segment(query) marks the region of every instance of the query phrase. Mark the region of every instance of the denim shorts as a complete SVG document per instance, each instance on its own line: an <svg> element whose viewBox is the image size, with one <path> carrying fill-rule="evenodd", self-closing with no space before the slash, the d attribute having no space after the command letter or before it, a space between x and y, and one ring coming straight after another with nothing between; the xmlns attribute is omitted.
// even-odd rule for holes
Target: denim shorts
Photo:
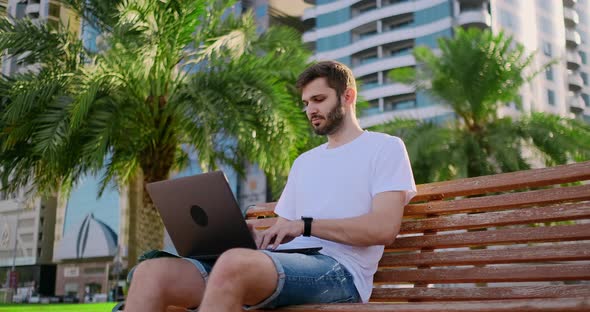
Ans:
<svg viewBox="0 0 590 312"><path fill-rule="evenodd" d="M257 305L243 307L247 310L260 309L272 309L288 305L334 303L357 303L362 301L354 284L353 277L346 268L333 258L316 252L311 254L287 253L281 253L269 251L261 251L272 259L279 276L277 287L272 295ZM182 258L194 264L206 281L214 265L214 261L206 261L189 258Z"/></svg>

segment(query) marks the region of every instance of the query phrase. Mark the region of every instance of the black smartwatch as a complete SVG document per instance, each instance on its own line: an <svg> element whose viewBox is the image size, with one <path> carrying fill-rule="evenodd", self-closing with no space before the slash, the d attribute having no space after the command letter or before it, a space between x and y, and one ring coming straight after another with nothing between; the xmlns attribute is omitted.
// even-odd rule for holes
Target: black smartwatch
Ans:
<svg viewBox="0 0 590 312"><path fill-rule="evenodd" d="M302 218L300 219L304 221L304 227L303 236L308 237L312 236L311 235L311 227L313 219L312 217L300 217Z"/></svg>

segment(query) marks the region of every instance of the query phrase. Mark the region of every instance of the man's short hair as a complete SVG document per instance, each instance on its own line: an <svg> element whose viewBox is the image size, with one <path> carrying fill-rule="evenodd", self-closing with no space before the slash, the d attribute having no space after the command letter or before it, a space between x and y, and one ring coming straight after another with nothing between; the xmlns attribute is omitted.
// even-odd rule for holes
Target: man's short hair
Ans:
<svg viewBox="0 0 590 312"><path fill-rule="evenodd" d="M312 81L318 78L326 78L329 87L335 89L337 96L341 96L348 87L356 90L356 85L354 76L351 70L345 65L336 61L322 61L309 67L299 75L296 85L297 89L300 91L308 84Z"/></svg>

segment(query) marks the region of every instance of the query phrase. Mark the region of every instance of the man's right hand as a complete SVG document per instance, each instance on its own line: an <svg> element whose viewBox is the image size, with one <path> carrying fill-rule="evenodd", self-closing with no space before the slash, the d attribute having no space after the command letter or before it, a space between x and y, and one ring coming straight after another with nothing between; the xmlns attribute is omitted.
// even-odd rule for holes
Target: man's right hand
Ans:
<svg viewBox="0 0 590 312"><path fill-rule="evenodd" d="M276 249L280 245L291 241L295 238L303 234L304 224L302 220L288 220L280 217L279 220L271 227L263 231L258 231L254 230L254 237L256 244L259 249L267 249L270 245L271 249Z"/></svg>

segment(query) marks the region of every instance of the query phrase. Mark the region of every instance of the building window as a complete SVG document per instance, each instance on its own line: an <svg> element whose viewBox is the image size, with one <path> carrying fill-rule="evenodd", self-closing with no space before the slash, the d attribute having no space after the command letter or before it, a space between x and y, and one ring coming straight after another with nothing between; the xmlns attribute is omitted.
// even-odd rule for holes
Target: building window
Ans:
<svg viewBox="0 0 590 312"><path fill-rule="evenodd" d="M547 96L548 104L554 106L555 106L555 94L553 90L547 90Z"/></svg>
<svg viewBox="0 0 590 312"><path fill-rule="evenodd" d="M382 113L381 112L379 105L379 101L377 100L373 100L368 102L368 107L363 110L363 115L365 116L369 116L374 115Z"/></svg>
<svg viewBox="0 0 590 312"><path fill-rule="evenodd" d="M370 11L378 8L377 5L377 1L373 0L364 0L366 1L361 1L352 6L351 5L352 15L353 17Z"/></svg>
<svg viewBox="0 0 590 312"><path fill-rule="evenodd" d="M586 107L590 107L590 96L588 94L582 93L582 95L581 96L584 102Z"/></svg>
<svg viewBox="0 0 590 312"><path fill-rule="evenodd" d="M43 233L41 232L39 232L38 239L40 241L42 241L43 237Z"/></svg>
<svg viewBox="0 0 590 312"><path fill-rule="evenodd" d="M547 42L543 42L543 53L547 56L552 56L552 48L551 44Z"/></svg>
<svg viewBox="0 0 590 312"><path fill-rule="evenodd" d="M480 11L484 8L483 7L481 3L472 3L466 2L468 3L461 2L460 5L460 12L471 11Z"/></svg>
<svg viewBox="0 0 590 312"><path fill-rule="evenodd" d="M78 291L79 287L77 283L66 283L64 287L64 291L66 295L73 295L77 296Z"/></svg>
<svg viewBox="0 0 590 312"><path fill-rule="evenodd" d="M374 88L379 86L378 75L376 74L372 74L374 75L369 75L358 79L361 83L362 89L364 90Z"/></svg>
<svg viewBox="0 0 590 312"><path fill-rule="evenodd" d="M546 78L546 79L550 81L553 81L553 71L551 66L550 66L548 67L547 68L545 72Z"/></svg>
<svg viewBox="0 0 590 312"><path fill-rule="evenodd" d="M587 56L585 52L581 51L579 51L579 54L581 58L581 60L583 64L587 64Z"/></svg>
<svg viewBox="0 0 590 312"><path fill-rule="evenodd" d="M414 47L407 47L405 48L399 48L401 49L391 51L390 56L394 57L397 56L409 55L412 54L413 48Z"/></svg>
<svg viewBox="0 0 590 312"><path fill-rule="evenodd" d="M362 33L359 35L360 39L364 39L366 38L377 34L377 30L372 30Z"/></svg>
<svg viewBox="0 0 590 312"><path fill-rule="evenodd" d="M49 15L53 17L60 17L60 5L52 3L50 3L49 6Z"/></svg>
<svg viewBox="0 0 590 312"><path fill-rule="evenodd" d="M376 54L374 55L369 55L361 58L360 60L361 64L364 64L372 62L378 60L378 56Z"/></svg>
<svg viewBox="0 0 590 312"><path fill-rule="evenodd" d="M384 99L384 111L391 111L407 109L416 107L416 95L412 94L407 94L403 95L399 95L391 97Z"/></svg>
<svg viewBox="0 0 590 312"><path fill-rule="evenodd" d="M588 74L584 72L581 72L580 74L582 78L583 82L584 85L587 86L589 85L588 76Z"/></svg>

